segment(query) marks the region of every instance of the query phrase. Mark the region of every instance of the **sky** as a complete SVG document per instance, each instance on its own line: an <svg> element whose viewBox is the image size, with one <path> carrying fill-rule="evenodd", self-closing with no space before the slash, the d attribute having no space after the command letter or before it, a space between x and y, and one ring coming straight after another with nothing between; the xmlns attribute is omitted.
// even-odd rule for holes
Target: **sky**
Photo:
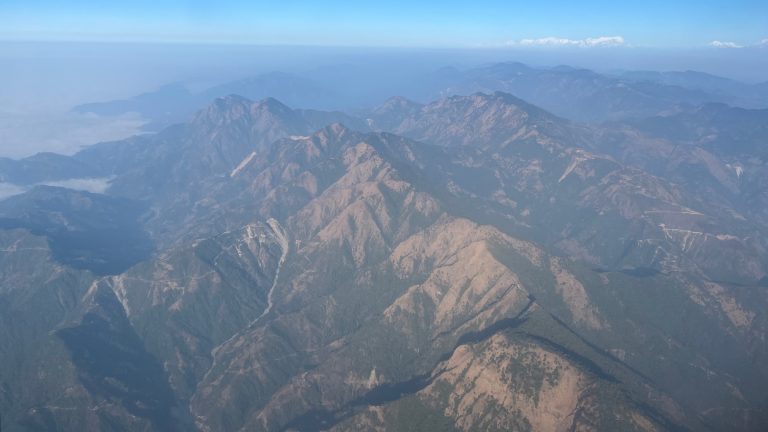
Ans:
<svg viewBox="0 0 768 432"><path fill-rule="evenodd" d="M768 81L768 1L663 0L628 1L452 0L320 1L290 0L270 1L252 0L0 0L0 156L22 157L41 150L69 153L94 142L123 138L140 132L145 119L131 115L100 118L72 113L71 108L81 103L127 98L178 81L194 90L274 70L307 76L342 65L360 68L360 76L373 76L428 73L445 66L464 68L501 61L518 61L534 66L570 65L608 73L621 70L696 70L754 83Z"/></svg>
<svg viewBox="0 0 768 432"><path fill-rule="evenodd" d="M477 47L523 46L544 48L555 46L586 47L622 46L669 48L710 46L714 48L731 49L768 43L768 0L734 0L729 1L691 0L600 1L584 0L533 1L491 0L458 1L448 0L326 1L192 0L142 0L122 1L100 0L1 0L0 5L0 40L185 42L349 46Z"/></svg>

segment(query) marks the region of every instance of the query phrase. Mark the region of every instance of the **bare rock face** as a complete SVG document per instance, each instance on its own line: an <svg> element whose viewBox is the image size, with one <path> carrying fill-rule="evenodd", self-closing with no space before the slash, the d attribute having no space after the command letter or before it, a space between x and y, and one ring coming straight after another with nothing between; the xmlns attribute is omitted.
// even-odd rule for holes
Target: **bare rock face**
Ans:
<svg viewBox="0 0 768 432"><path fill-rule="evenodd" d="M518 428L559 431L578 430L603 430L606 426L605 419L593 417L597 396L595 389L599 384L566 358L562 356L532 344L512 340L500 335L496 335L481 345L457 350L444 366L446 371L419 395L426 405L441 409L445 416L459 419L455 424L459 430L508 430ZM658 426L637 409L616 402L613 421L620 430L659 431ZM457 389L448 394L444 392L447 387Z"/></svg>

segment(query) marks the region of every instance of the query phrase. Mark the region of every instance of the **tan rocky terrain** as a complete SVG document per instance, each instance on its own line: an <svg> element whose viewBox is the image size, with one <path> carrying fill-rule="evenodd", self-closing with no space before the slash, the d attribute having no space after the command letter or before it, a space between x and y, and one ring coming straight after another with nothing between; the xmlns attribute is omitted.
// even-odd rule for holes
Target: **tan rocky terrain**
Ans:
<svg viewBox="0 0 768 432"><path fill-rule="evenodd" d="M0 401L8 430L100 429L234 431L475 430L598 431L758 430L768 423L766 319L766 259L761 220L718 201L710 208L704 194L601 149L593 128L570 123L506 94L451 97L424 106L396 98L374 113L367 125L392 132L360 132L334 121L340 115L297 112L272 99L254 103L238 97L219 99L188 123L154 135L98 145L74 157L84 163L98 161L114 178L106 195L39 188L0 203L1 342ZM130 234L92 250L90 239L114 236L115 232ZM17 326L17 318L39 311L33 326ZM144 210L135 214L125 211L125 202L142 202ZM127 248L146 236L152 247Z"/></svg>

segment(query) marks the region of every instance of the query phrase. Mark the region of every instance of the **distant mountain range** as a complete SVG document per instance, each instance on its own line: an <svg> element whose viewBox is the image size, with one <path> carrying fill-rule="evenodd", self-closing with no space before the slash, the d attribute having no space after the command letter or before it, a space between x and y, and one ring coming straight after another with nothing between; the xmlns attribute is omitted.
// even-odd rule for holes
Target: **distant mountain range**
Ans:
<svg viewBox="0 0 768 432"><path fill-rule="evenodd" d="M275 98L251 95L287 89L280 82L294 82L292 102L334 97L320 85L283 75L244 81L211 92L246 90L244 96L226 95L192 113L204 97L176 87L126 101L77 108L101 113L135 110L161 123L189 116L189 120L138 137L91 146L72 156L44 155L0 162L0 176L25 190L0 202L0 408L3 430L282 431L500 431L505 430L562 431L754 431L768 429L768 290L768 173L766 169L766 110L705 103L712 97L738 97L716 79L700 89L679 86L677 75L627 74L617 78L569 68L533 69L516 63L464 71L441 70L415 101L401 96L353 113L292 108ZM80 178L109 178L109 188L101 194L41 184Z"/></svg>
<svg viewBox="0 0 768 432"><path fill-rule="evenodd" d="M551 68L534 68L513 61L464 70L446 68L402 82L378 77L366 81L365 77L345 76L344 69L310 78L284 73L270 73L222 84L198 93L189 92L182 84L171 84L127 100L93 103L77 106L73 110L108 116L136 112L149 120L148 129L158 129L170 124L184 121L214 98L236 93L253 100L273 97L292 106L328 110L356 110L379 103L393 94L422 102L448 96L499 91L510 93L563 117L578 121L601 121L653 115L685 105L695 105L711 102L725 103L746 108L768 108L768 83L752 85L699 72L626 72L615 75L602 75L589 70L563 66Z"/></svg>

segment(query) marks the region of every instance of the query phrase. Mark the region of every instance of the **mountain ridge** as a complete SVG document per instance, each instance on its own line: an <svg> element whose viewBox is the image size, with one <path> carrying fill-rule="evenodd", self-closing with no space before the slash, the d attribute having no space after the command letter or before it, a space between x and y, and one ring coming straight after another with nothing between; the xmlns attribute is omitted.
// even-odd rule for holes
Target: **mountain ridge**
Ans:
<svg viewBox="0 0 768 432"><path fill-rule="evenodd" d="M91 147L72 157L114 176L104 195L42 187L0 204L0 214L11 216L42 191L87 207L90 200L147 202L147 209L138 215L106 208L142 228L154 242L154 251L120 272L100 275L58 261L44 237L24 227L0 230L0 274L13 275L14 286L0 288L0 317L40 311L32 326L1 320L0 352L27 352L27 363L0 356L2 388L22 395L17 403L0 396L13 427L124 428L148 430L399 430L410 425L458 430L755 430L768 423L764 390L768 375L759 367L768 356L762 338L768 326L764 312L766 263L762 220L723 201L709 201L708 191L672 179L690 178L690 172L645 171L617 147L656 140L631 125L599 126L573 123L504 93L470 94L419 105L395 98L360 121L341 113L295 110L274 99L253 102L237 95L216 99L188 123L170 127L159 133ZM53 198L28 212L57 222L68 213ZM62 372L25 389L24 378L42 370ZM127 375L114 367L121 358L130 360ZM153 377L154 388L134 376Z"/></svg>

